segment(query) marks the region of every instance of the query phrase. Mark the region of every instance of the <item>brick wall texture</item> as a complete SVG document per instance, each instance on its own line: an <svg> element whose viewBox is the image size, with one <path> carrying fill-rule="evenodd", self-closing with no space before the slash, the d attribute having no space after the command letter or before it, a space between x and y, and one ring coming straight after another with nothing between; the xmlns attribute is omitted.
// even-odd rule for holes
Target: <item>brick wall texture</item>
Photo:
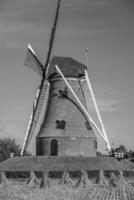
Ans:
<svg viewBox="0 0 134 200"><path fill-rule="evenodd" d="M77 106L74 104L79 105L65 83L60 77L51 79L51 84L48 103L47 108L41 128L38 135L37 134L36 143L37 155L51 155L51 140L56 139L58 144L58 155L61 156L96 156L96 150L95 145L96 137L92 129L88 131L85 125L86 118ZM84 106L86 107L85 97L82 89L84 87L85 81L83 78L67 78L68 81L77 95ZM56 129L56 120L65 120L65 129ZM69 99L60 97L60 91L67 90ZM68 100L70 99L73 101ZM75 102L75 104L73 102L71 101Z"/></svg>

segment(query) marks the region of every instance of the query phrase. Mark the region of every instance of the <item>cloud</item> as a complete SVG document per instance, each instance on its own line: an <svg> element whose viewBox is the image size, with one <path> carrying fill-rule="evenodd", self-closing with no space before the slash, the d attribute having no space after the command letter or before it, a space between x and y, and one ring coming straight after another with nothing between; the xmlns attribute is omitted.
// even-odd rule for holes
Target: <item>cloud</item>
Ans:
<svg viewBox="0 0 134 200"><path fill-rule="evenodd" d="M111 112L115 111L120 110L122 106L121 107L122 101L118 99L104 100L106 99L98 99L98 106L100 109L99 110L103 112Z"/></svg>
<svg viewBox="0 0 134 200"><path fill-rule="evenodd" d="M6 1L0 0L0 7L2 8L0 14L0 45L1 43L4 47L4 43L7 47L14 46L20 46L27 38L31 38L38 39L34 36L43 37L49 37L55 13L56 5L57 1L53 0L37 0L39 1L33 0L4 0ZM61 37L74 36L89 35L102 34L108 31L115 31L115 29L123 29L122 31L128 30L128 28L126 29L127 24L126 18L120 10L121 5L123 8L124 3L118 2L114 0L113 1L107 0L94 0L90 1L86 0L69 0L61 2L60 16L57 31L57 36ZM20 38L24 38L23 39L22 43Z"/></svg>
<svg viewBox="0 0 134 200"><path fill-rule="evenodd" d="M98 89L95 89L94 92L96 100L98 107L101 112L113 112L121 110L123 107L124 100L122 99L125 99L125 94L122 93L118 91L114 90L113 90L110 88L103 88ZM91 96L89 93L88 89L86 87L86 97L89 110L94 111L95 111L94 106L92 101Z"/></svg>
<svg viewBox="0 0 134 200"><path fill-rule="evenodd" d="M44 29L40 28L40 29L35 26L31 24L21 24L17 22L14 23L14 22L10 24L10 23L5 22L1 20L0 21L0 47L10 48L24 48L24 46L27 42L30 37L31 40L35 40L35 41L47 38L49 35L50 30L48 28Z"/></svg>

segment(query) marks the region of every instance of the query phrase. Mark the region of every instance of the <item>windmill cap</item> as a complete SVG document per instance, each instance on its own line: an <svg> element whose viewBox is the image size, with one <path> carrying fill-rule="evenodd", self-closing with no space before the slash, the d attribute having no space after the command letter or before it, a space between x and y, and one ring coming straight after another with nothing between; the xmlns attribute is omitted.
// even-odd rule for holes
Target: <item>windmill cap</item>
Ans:
<svg viewBox="0 0 134 200"><path fill-rule="evenodd" d="M51 78L55 76L61 76L59 75L58 75L56 70L55 65L57 65L60 69L66 78L67 77L74 77L76 78L84 76L85 72L86 71L84 70L88 68L83 64L77 61L70 57L60 57L54 56L50 62L50 66L49 67L47 76L50 78Z"/></svg>

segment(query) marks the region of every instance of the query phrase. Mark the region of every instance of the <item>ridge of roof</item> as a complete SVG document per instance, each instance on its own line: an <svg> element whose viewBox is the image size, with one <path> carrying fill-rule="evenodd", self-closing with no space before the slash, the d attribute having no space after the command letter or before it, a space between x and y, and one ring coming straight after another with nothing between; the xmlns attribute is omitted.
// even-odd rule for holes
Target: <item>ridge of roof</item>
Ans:
<svg viewBox="0 0 134 200"><path fill-rule="evenodd" d="M63 57L53 56L53 57L50 62L50 65L48 71L48 77L50 78L54 76L54 75L58 76L57 71L56 73L55 65L59 65L58 66L61 70L65 77L79 77L84 76L85 70L86 69L88 68L83 64L76 60L71 57Z"/></svg>

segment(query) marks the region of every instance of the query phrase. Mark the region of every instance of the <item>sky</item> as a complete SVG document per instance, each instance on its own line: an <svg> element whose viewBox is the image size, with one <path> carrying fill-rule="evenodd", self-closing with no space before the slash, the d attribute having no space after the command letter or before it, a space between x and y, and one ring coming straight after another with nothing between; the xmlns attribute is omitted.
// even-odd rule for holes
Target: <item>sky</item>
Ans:
<svg viewBox="0 0 134 200"><path fill-rule="evenodd" d="M102 118L111 146L116 147L122 143L129 149L134 150L134 133L133 129L134 119L134 42L134 0L88 0L62 0L59 20L52 55L61 56L67 56L71 57L85 64L85 56L83 51L86 47L90 49L88 57L88 72ZM24 66L24 62L27 50L27 44L30 43L39 56L41 61L45 63L51 29L53 22L57 0L0 0L0 137L7 137L16 138L16 141L21 145L23 141L32 108L32 104L40 81L40 77L30 69ZM96 118L91 100L89 97L91 115L96 121ZM100 151L106 148L98 135L99 147ZM34 154L34 141L35 135L29 148Z"/></svg>

